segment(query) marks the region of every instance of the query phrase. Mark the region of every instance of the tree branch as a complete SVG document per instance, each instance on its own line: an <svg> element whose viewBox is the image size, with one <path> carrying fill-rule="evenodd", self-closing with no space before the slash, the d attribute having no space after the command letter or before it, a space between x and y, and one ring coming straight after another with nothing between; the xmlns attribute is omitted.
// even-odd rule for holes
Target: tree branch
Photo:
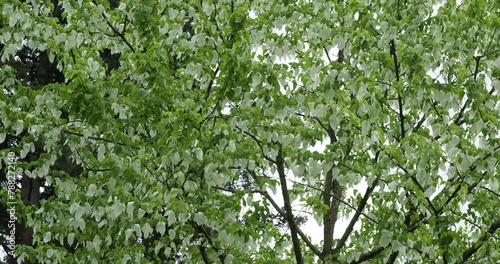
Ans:
<svg viewBox="0 0 500 264"><path fill-rule="evenodd" d="M426 119L426 117L425 112L424 114L421 119L420 119L416 125L413 129L412 132L415 133L417 132L425 121Z"/></svg>
<svg viewBox="0 0 500 264"><path fill-rule="evenodd" d="M374 223L379 224L379 222L373 218L369 216L361 211L358 211L358 209L354 207L354 206L343 200L338 197L332 197L332 198L337 200L341 203L348 207L354 211L358 212L365 217L370 220ZM290 180L292 183L304 186L315 190L320 192L323 196L324 194L324 190L322 190L313 186L296 181L292 180Z"/></svg>
<svg viewBox="0 0 500 264"><path fill-rule="evenodd" d="M408 170L397 162L396 159L387 153L389 157L393 160L394 164L402 170L403 170L406 175L416 184L422 193L425 193L425 189L419 182L415 176L410 174ZM429 205L431 209L432 213L434 213L434 215L437 215L438 211L433 204L429 197L425 197L425 199Z"/></svg>
<svg viewBox="0 0 500 264"><path fill-rule="evenodd" d="M213 77L210 81L208 85L206 94L204 99L207 100L210 95L211 91L217 75L219 71L219 65L221 64L217 64L215 71L214 69Z"/></svg>
<svg viewBox="0 0 500 264"><path fill-rule="evenodd" d="M483 57L480 56L475 56L473 57L476 62L475 67L475 69L473 75L474 81L478 80L477 79L477 76L479 72L479 67L481 58Z"/></svg>
<svg viewBox="0 0 500 264"><path fill-rule="evenodd" d="M130 49L133 52L135 52L135 49L126 38L124 34L124 32L119 32L109 21L107 17L106 17L104 13L101 13L101 15L104 19L106 23L116 35L120 37ZM100 5L94 0L93 1L93 2L96 6ZM124 31L125 31L125 25L124 27ZM125 22L127 21L126 19ZM126 26L126 23L125 24Z"/></svg>
<svg viewBox="0 0 500 264"><path fill-rule="evenodd" d="M355 214L354 215L344 233L340 240L338 242L334 250L333 249L333 254L337 253L345 244L345 243L352 232L354 227L354 226L359 218L359 217L364 209L371 194L377 185L380 177L377 177L370 187L368 187L364 195L359 204Z"/></svg>
<svg viewBox="0 0 500 264"><path fill-rule="evenodd" d="M326 258L332 254L333 250L333 238L335 226L338 219L338 213L340 205L340 200L342 196L342 188L337 180L333 176L333 169L335 165L333 165L328 171L325 176L324 184L323 189L323 204L328 208L327 212L323 215L323 233L324 239L323 244L322 255ZM316 120L320 125L327 133L330 140L330 144L337 142L337 138L334 130L330 125L326 126L322 124L321 120L319 118L315 117ZM346 150L346 157L347 155L350 150Z"/></svg>
<svg viewBox="0 0 500 264"><path fill-rule="evenodd" d="M323 49L326 55L329 62L331 62L332 61L330 57L327 48L326 50L326 46L323 46Z"/></svg>
<svg viewBox="0 0 500 264"><path fill-rule="evenodd" d="M276 164L277 161L273 159L272 159L266 155L265 156L264 150L262 144L262 142L254 135L248 132L244 131L240 128L236 126L240 131L247 135L255 141L260 149L262 153L264 158L272 163Z"/></svg>
<svg viewBox="0 0 500 264"><path fill-rule="evenodd" d="M500 194L499 194L492 190L486 187L483 186L479 187L491 193L497 197L498 198L500 198Z"/></svg>
<svg viewBox="0 0 500 264"><path fill-rule="evenodd" d="M309 248L312 252L322 260L323 260L321 253L318 248L314 245L298 226L295 224L297 228L297 232L304 242ZM259 193L263 195L271 204L278 213L284 218L286 218L286 214L278 205L267 191L259 191ZM260 181L258 180L258 176L253 171L247 170L247 171L257 183L258 184L260 185Z"/></svg>
<svg viewBox="0 0 500 264"><path fill-rule="evenodd" d="M204 246L202 245L200 245L199 248L202 258L205 264L209 264L211 263L209 259L208 255Z"/></svg>
<svg viewBox="0 0 500 264"><path fill-rule="evenodd" d="M393 58L394 65L395 69L396 81L399 82L400 78L399 65L397 56L396 47L394 39L393 38L390 42L390 52ZM400 92L398 89L397 94L398 98L399 114L401 134L401 139L405 137L404 119L403 106L402 97Z"/></svg>
<svg viewBox="0 0 500 264"><path fill-rule="evenodd" d="M467 106L470 102L470 101L469 97L461 108L455 120L454 119L454 123L458 126L462 125L464 121L462 119L464 113Z"/></svg>
<svg viewBox="0 0 500 264"><path fill-rule="evenodd" d="M203 234L207 241L213 249L217 252L221 251L220 250L214 243L211 237L211 235L204 227L197 224L193 223L193 226L197 232ZM219 260L222 262L220 263L225 263L224 262L226 255L225 253L221 253L223 254L218 254L219 258Z"/></svg>
<svg viewBox="0 0 500 264"><path fill-rule="evenodd" d="M323 233L324 237L322 254L325 258L332 254L333 248L333 237L335 225L337 221L338 211L340 203L339 200L342 194L342 190L340 185L337 180L334 180L332 172L333 170L333 166L327 173L325 178L323 200L323 204L329 208L323 217ZM335 197L339 199L335 199Z"/></svg>
<svg viewBox="0 0 500 264"><path fill-rule="evenodd" d="M399 254L399 251L395 251L393 252L392 252L389 258L386 263L389 264L393 264L396 260Z"/></svg>
<svg viewBox="0 0 500 264"><path fill-rule="evenodd" d="M496 230L500 228L500 219L497 220L491 224L486 233L481 236L474 244L474 245L470 247L464 252L462 256L462 261L459 263L465 263L472 255L476 253L479 249L489 237L490 235L494 234Z"/></svg>
<svg viewBox="0 0 500 264"><path fill-rule="evenodd" d="M104 138L88 136L87 138L98 141L103 141L111 143L122 146L127 147L128 147L126 144L118 142L116 142L110 139ZM63 132L69 134L82 137L86 137L83 134L76 132L68 130L63 130Z"/></svg>
<svg viewBox="0 0 500 264"><path fill-rule="evenodd" d="M361 255L360 255L359 259L354 261L350 262L350 264L355 264L364 262L370 260L374 258L379 254L386 248L380 246L368 252L364 253Z"/></svg>
<svg viewBox="0 0 500 264"><path fill-rule="evenodd" d="M290 231L292 239L293 247L294 252L297 264L303 264L304 262L301 249L300 242L298 236L296 223L295 223L291 205L290 197L287 185L285 172L283 155L281 145L280 145L276 159L276 164L279 176L280 183L283 197L286 216L286 219L290 227Z"/></svg>

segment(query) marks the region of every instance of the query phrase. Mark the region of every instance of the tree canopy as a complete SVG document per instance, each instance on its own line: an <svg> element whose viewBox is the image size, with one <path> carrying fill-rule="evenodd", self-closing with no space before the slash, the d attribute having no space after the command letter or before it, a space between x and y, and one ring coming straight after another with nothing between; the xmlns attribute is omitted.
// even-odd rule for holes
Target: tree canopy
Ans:
<svg viewBox="0 0 500 264"><path fill-rule="evenodd" d="M383 0L324 1L210 0L191 1L171 0L39 0L17 1L1 0L0 34L1 66L0 135L1 170L0 229L3 250L7 252L11 233L8 183L15 187L15 258L8 254L9 261L27 263L446 263L498 263L500 259L500 165L500 2L496 0L455 1ZM318 231L304 229L306 219L318 221ZM7 166L10 155L16 155L15 167Z"/></svg>

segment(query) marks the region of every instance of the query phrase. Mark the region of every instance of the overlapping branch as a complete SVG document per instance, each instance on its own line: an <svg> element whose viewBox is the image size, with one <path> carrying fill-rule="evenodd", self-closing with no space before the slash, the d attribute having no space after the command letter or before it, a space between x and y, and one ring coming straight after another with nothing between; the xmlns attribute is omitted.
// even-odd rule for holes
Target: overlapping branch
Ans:
<svg viewBox="0 0 500 264"><path fill-rule="evenodd" d="M368 187L365 193L358 206L354 215L348 225L348 226L345 231L341 238L338 242L335 248L332 253L334 254L336 253L341 249L342 249L353 230L355 225L359 218L366 205L371 194L374 190L377 185L380 178L380 176L375 180L370 187Z"/></svg>
<svg viewBox="0 0 500 264"><path fill-rule="evenodd" d="M315 255L321 258L321 253L317 247L313 244L312 243L302 230L295 224L297 227L297 232L301 238L304 242ZM270 202L273 207L280 215L281 216L286 219L286 214L279 206L268 192L264 190L259 190L258 192L262 195ZM248 170L247 171L252 177L256 182L259 186L261 183L257 175L254 171Z"/></svg>

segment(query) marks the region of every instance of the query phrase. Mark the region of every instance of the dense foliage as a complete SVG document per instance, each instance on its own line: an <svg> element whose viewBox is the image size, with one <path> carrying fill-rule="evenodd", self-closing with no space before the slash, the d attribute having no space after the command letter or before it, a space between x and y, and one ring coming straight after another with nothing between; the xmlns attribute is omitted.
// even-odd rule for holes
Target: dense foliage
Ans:
<svg viewBox="0 0 500 264"><path fill-rule="evenodd" d="M0 141L3 160L0 181L7 187L8 153L16 154L16 258L25 263L470 263L498 263L500 259L500 194L499 185L500 165L500 2L496 0L455 1L385 0L326 1L208 0L193 1L167 0L37 0L19 1L1 0L0 36L1 60ZM2 245L6 253L9 233L8 188L1 188L0 206ZM320 228L312 232L302 229L306 217L317 220Z"/></svg>

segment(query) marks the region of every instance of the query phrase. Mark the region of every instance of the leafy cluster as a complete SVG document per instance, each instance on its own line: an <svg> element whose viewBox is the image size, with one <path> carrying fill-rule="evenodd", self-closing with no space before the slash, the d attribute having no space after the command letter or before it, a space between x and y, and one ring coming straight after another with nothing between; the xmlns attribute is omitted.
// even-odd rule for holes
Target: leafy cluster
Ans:
<svg viewBox="0 0 500 264"><path fill-rule="evenodd" d="M0 180L5 187L7 155L11 152L17 154L17 259L24 263L363 263L495 263L500 261L500 192L499 185L500 165L500 2L494 0L460 1L381 0L329 1L204 0L199 1L163 0L89 0L14 1L0 0L0 85L0 152L3 158ZM5 250L8 233L7 188L0 189L1 240ZM302 228L307 216L318 221L318 230L308 232Z"/></svg>

